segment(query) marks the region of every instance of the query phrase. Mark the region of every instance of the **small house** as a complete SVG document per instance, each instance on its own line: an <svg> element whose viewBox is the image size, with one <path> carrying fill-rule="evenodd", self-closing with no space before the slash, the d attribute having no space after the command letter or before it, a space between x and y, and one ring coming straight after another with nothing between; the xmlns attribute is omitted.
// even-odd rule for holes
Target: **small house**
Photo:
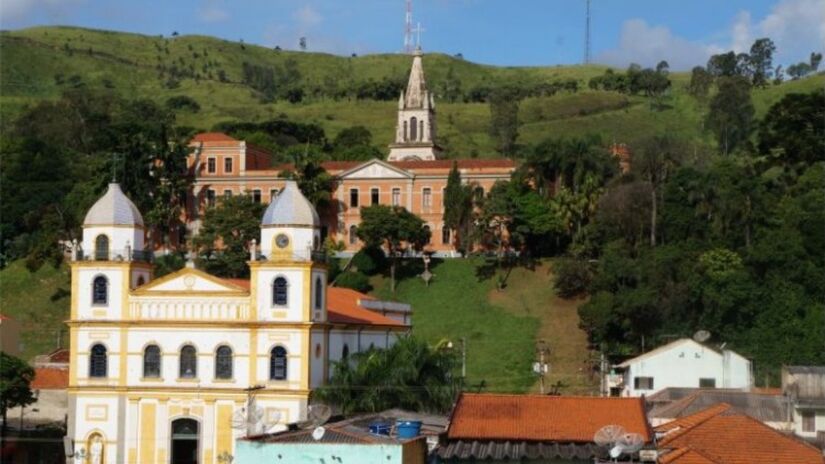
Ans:
<svg viewBox="0 0 825 464"><path fill-rule="evenodd" d="M796 434L809 440L815 440L821 447L825 447L825 366L787 366L782 368L782 393L787 396L793 405L793 429Z"/></svg>

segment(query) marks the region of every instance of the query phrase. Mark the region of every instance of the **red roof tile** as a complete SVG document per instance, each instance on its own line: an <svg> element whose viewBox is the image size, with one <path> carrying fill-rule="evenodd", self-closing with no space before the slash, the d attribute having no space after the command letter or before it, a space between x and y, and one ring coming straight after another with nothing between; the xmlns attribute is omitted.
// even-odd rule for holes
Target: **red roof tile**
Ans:
<svg viewBox="0 0 825 464"><path fill-rule="evenodd" d="M327 300L328 320L333 323L378 325L389 326L405 326L400 322L367 309L360 306L359 300L367 299L372 300L373 298L362 293L350 289L335 287L328 287L327 292Z"/></svg>
<svg viewBox="0 0 825 464"><path fill-rule="evenodd" d="M240 287L248 291L250 288L250 279L232 278L223 278L221 279L229 284Z"/></svg>
<svg viewBox="0 0 825 464"><path fill-rule="evenodd" d="M458 159L454 160L448 159L446 160L418 161L392 161L387 163L400 169L407 170L425 170L429 169L449 171L455 162L459 169L481 169L490 168L511 169L515 167L515 163L509 159ZM326 161L321 163L322 167L326 170L332 173L337 173L349 170L367 162L368 161ZM291 170L295 167L292 163L285 163L266 170L278 173Z"/></svg>
<svg viewBox="0 0 825 464"><path fill-rule="evenodd" d="M659 458L659 464L723 464L695 450L688 448L681 448L676 450L671 451Z"/></svg>
<svg viewBox="0 0 825 464"><path fill-rule="evenodd" d="M35 376L30 385L31 389L65 389L68 387L69 379L69 373L68 369L54 368L34 368Z"/></svg>
<svg viewBox="0 0 825 464"><path fill-rule="evenodd" d="M528 395L481 394L462 393L453 411L448 432L449 439L481 440L505 440L591 443L597 430L607 425L614 424L622 426L629 432L642 434L646 442L651 442L652 436L645 414L643 398L571 397Z"/></svg>
<svg viewBox="0 0 825 464"><path fill-rule="evenodd" d="M656 428L657 433L667 432L658 442L660 450L677 450L683 448L689 448L720 464L823 464L823 457L819 449L790 436L785 435L750 417L733 410L728 404L722 404L663 425ZM680 461L676 458L672 462L683 464L691 461Z"/></svg>
<svg viewBox="0 0 825 464"><path fill-rule="evenodd" d="M238 142L238 140L224 133L220 132L206 132L197 134L193 137L192 142L203 142L207 143L214 142Z"/></svg>

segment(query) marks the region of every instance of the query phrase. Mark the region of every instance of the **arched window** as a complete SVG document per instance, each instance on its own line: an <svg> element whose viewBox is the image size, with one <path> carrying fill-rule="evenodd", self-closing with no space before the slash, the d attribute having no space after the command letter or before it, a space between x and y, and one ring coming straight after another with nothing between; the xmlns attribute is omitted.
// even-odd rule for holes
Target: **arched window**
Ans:
<svg viewBox="0 0 825 464"><path fill-rule="evenodd" d="M89 366L89 377L102 378L107 377L107 348L101 344L96 344L92 346L90 353Z"/></svg>
<svg viewBox="0 0 825 464"><path fill-rule="evenodd" d="M443 224L442 229L442 244L449 245L451 242L451 229L445 224Z"/></svg>
<svg viewBox="0 0 825 464"><path fill-rule="evenodd" d="M287 353L286 349L280 346L276 346L271 350L270 363L270 374L269 378L272 380L285 380L287 377Z"/></svg>
<svg viewBox="0 0 825 464"><path fill-rule="evenodd" d="M427 234L427 238L425 244L430 244L431 240L431 230L429 226L430 225L424 225L423 227Z"/></svg>
<svg viewBox="0 0 825 464"><path fill-rule="evenodd" d="M419 124L419 136L422 141L424 138L424 122L422 119Z"/></svg>
<svg viewBox="0 0 825 464"><path fill-rule="evenodd" d="M349 241L350 245L354 245L357 244L358 238L357 233L358 229L356 225L351 225L349 229Z"/></svg>
<svg viewBox="0 0 825 464"><path fill-rule="evenodd" d="M149 345L144 349L143 366L143 378L156 378L160 377L161 357L161 353L159 347L156 345Z"/></svg>
<svg viewBox="0 0 825 464"><path fill-rule="evenodd" d="M103 234L96 236L95 243L95 260L108 260L109 254L109 240L107 236Z"/></svg>
<svg viewBox="0 0 825 464"><path fill-rule="evenodd" d="M180 349L179 366L179 378L197 378L197 356L196 349L191 345L186 345Z"/></svg>
<svg viewBox="0 0 825 464"><path fill-rule="evenodd" d="M92 457L96 458L98 462L105 462L105 440L100 433L95 432L88 437L87 444L88 456L93 459ZM92 460L87 462L93 462Z"/></svg>
<svg viewBox="0 0 825 464"><path fill-rule="evenodd" d="M139 287L145 284L145 279L142 275L138 277L137 282L137 286Z"/></svg>
<svg viewBox="0 0 825 464"><path fill-rule="evenodd" d="M408 125L407 121L403 121L403 141L407 141L408 139Z"/></svg>
<svg viewBox="0 0 825 464"><path fill-rule="evenodd" d="M344 344L343 348L342 349L342 353L341 358L342 360L346 360L348 358L349 354L349 348L347 344Z"/></svg>
<svg viewBox="0 0 825 464"><path fill-rule="evenodd" d="M323 289L322 280L320 277L316 277L315 284L315 303L314 307L319 310L322 309L323 297Z"/></svg>
<svg viewBox="0 0 825 464"><path fill-rule="evenodd" d="M228 346L219 346L216 352L215 363L215 377L218 379L231 379L233 374L233 364L232 349Z"/></svg>
<svg viewBox="0 0 825 464"><path fill-rule="evenodd" d="M418 139L418 122L416 117L412 117L410 120L410 140L413 141L417 141Z"/></svg>
<svg viewBox="0 0 825 464"><path fill-rule="evenodd" d="M108 279L104 276L101 275L94 278L93 283L93 294L92 303L98 305L103 305L107 304L108 300Z"/></svg>
<svg viewBox="0 0 825 464"><path fill-rule="evenodd" d="M288 285L287 280L283 277L279 277L274 280L272 285L273 291L273 305L281 305L279 306L287 305L288 301Z"/></svg>

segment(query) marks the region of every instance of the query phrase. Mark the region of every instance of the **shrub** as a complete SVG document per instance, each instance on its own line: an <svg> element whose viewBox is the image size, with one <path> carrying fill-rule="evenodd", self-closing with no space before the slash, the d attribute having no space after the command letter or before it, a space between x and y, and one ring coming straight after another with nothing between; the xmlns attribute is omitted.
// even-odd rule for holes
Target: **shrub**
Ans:
<svg viewBox="0 0 825 464"><path fill-rule="evenodd" d="M384 270L387 264L387 260L383 250L377 247L364 247L353 256L352 261L352 265L357 271L367 275L374 275Z"/></svg>
<svg viewBox="0 0 825 464"><path fill-rule="evenodd" d="M335 282L336 286L355 290L361 292L366 292L370 290L371 286L367 276L360 272L348 271L340 274Z"/></svg>
<svg viewBox="0 0 825 464"><path fill-rule="evenodd" d="M553 267L555 275L554 282L554 287L558 295L565 298L573 297L586 292L592 279L592 272L589 265L586 261L572 258L566 258L557 261Z"/></svg>
<svg viewBox="0 0 825 464"><path fill-rule="evenodd" d="M171 97L166 100L166 104L167 108L174 110L186 110L194 112L198 112L200 110L200 106L195 100L190 97L183 95Z"/></svg>

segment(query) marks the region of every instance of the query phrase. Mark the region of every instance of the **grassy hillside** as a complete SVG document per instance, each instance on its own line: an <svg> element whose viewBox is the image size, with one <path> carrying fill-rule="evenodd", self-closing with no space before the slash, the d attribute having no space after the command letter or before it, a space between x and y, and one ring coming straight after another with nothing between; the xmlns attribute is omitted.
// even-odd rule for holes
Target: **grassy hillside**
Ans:
<svg viewBox="0 0 825 464"><path fill-rule="evenodd" d="M18 260L0 271L0 312L19 321L22 328L21 341L23 345L22 357L28 360L39 354L46 353L57 347L58 337L63 348L68 346L67 328L63 321L69 319L70 293L69 271L66 266L55 268L48 264L43 265L40 269L33 273L26 268L24 260Z"/></svg>
<svg viewBox="0 0 825 464"><path fill-rule="evenodd" d="M552 276L546 263L533 269L517 268L509 276L507 288L502 293L495 289L496 278L479 278L478 268L484 263L475 259L455 259L437 262L432 268L435 277L428 287L420 278L413 276L399 281L396 295L390 294L388 282L384 277L374 278L375 295L408 303L413 307L413 333L433 343L446 339L458 346L461 338L466 338L467 381L471 388L483 382L487 391L510 392L538 391L538 382L532 371L537 340L545 340L550 349L551 374L547 376L547 386L560 382L564 393L594 393L593 379L588 376L587 364L590 357L586 335L578 326L577 306L581 302L560 299L555 296L552 287Z"/></svg>
<svg viewBox="0 0 825 464"><path fill-rule="evenodd" d="M206 130L218 122L230 120L262 120L284 115L296 121L319 123L331 138L342 129L359 123L371 129L376 144L382 145L392 140L396 102L308 99L295 105L284 101L261 103L253 90L242 83L242 62L265 66L280 66L290 57L296 61L305 88L319 88L387 78L402 78L409 71L410 57L396 53L345 58L328 54L281 51L202 36L163 37L65 27L42 27L0 33L0 118L9 122L26 106L45 99L57 98L65 88L77 85L107 89L124 96L149 98L161 102L174 95L189 95L201 105L199 113L179 112L178 123ZM632 143L652 132L678 132L697 143L708 143L708 137L700 132L704 109L683 91L690 76L683 73L672 73L673 90L660 108L653 108L648 99L586 90L588 79L605 71L601 66L499 67L481 65L436 53L424 56L429 86L438 94L449 68L460 81L464 90L481 85L578 79L581 92L525 100L521 110L520 144L534 143L548 136L579 135L594 131L607 140ZM489 135L489 108L483 103L448 103L438 100L440 140L451 156L495 156ZM759 114L789 91L809 91L825 84L825 76L815 77L755 91L754 98ZM168 88L158 66L188 69L199 77L180 80L178 88ZM226 82L219 80L219 73L224 73Z"/></svg>

